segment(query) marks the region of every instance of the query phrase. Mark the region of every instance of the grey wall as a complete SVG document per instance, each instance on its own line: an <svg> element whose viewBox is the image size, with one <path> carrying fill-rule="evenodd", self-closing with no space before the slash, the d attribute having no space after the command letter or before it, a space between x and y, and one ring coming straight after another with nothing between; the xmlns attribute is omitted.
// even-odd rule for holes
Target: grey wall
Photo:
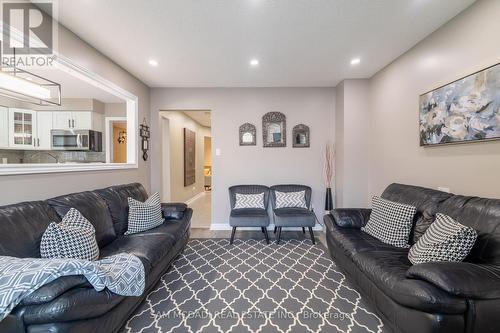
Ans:
<svg viewBox="0 0 500 333"><path fill-rule="evenodd" d="M333 88L203 88L196 89L182 88L174 89L168 88L153 88L151 96L152 124L152 191L161 190L160 177L161 161L159 139L159 131L156 113L162 110L212 110L212 150L213 176L212 181L213 219L212 224L227 224L229 212L228 187L237 184L259 184L270 185L282 183L300 183L310 185L313 189L313 201L317 214L321 217L324 203L323 166L323 150L326 142L333 139L334 127L335 92ZM287 133L288 143L286 148L263 148L261 117L269 111L281 111L287 116ZM311 127L311 148L292 148L291 135L292 126L303 123ZM254 123L257 128L257 146L239 147L238 127L245 122ZM221 156L214 156L217 148L221 150Z"/></svg>
<svg viewBox="0 0 500 333"><path fill-rule="evenodd" d="M149 189L150 185L150 173L149 162L145 162L139 157L139 169L116 170L92 172L78 172L51 174L41 174L10 176L0 176L0 205L22 201L44 199L50 197L67 193L93 189L122 183L141 182ZM149 118L149 88L137 79L93 48L64 27L59 27L59 52L65 56L73 60L89 70L98 74L139 97L139 120L142 121L143 117Z"/></svg>
<svg viewBox="0 0 500 333"><path fill-rule="evenodd" d="M337 207L364 207L369 204L368 187L369 170L370 166L369 159L370 128L369 81L365 79L353 79L349 80L344 80L336 89L336 152L338 156L335 160L336 178L336 203Z"/></svg>
<svg viewBox="0 0 500 333"><path fill-rule="evenodd" d="M400 182L421 185L435 188L439 186L448 187L456 193L500 198L500 179L497 174L500 169L500 142L476 143L428 148L419 147L418 113L419 95L425 92L489 66L500 62L500 45L499 41L500 23L500 1L492 0L483 0L476 3L413 48L377 74L371 80L371 99L370 104L371 122L370 149L372 153L369 182L370 194L379 194L390 182Z"/></svg>

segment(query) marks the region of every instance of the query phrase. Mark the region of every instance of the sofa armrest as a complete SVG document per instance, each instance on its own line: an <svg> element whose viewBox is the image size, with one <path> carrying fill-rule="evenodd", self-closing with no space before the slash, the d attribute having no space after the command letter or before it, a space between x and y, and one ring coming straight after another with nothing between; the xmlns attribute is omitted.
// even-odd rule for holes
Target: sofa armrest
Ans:
<svg viewBox="0 0 500 333"><path fill-rule="evenodd" d="M330 212L337 226L344 228L356 228L358 229L366 225L369 219L371 213L371 209L357 208L358 209L348 208L343 208L339 209L335 209Z"/></svg>
<svg viewBox="0 0 500 333"><path fill-rule="evenodd" d="M187 205L184 203L162 203L161 205L163 217L167 220L182 219L187 208Z"/></svg>
<svg viewBox="0 0 500 333"><path fill-rule="evenodd" d="M60 277L43 286L36 290L28 296L21 301L20 305L37 305L49 302L53 300L62 294L71 289L77 287L88 286L89 288L93 288L83 275L74 275L72 276L66 276Z"/></svg>
<svg viewBox="0 0 500 333"><path fill-rule="evenodd" d="M495 299L500 298L500 266L477 264L462 262L434 262L415 265L409 268L406 274L407 278L415 278L424 280L431 283L453 295L475 299Z"/></svg>

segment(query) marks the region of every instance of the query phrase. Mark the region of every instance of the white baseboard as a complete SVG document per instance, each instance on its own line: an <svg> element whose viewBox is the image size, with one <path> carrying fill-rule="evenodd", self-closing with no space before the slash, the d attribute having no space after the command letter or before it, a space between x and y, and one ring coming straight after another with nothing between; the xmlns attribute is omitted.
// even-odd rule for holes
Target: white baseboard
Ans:
<svg viewBox="0 0 500 333"><path fill-rule="evenodd" d="M212 223L210 227L210 230L214 230L221 231L226 230L230 230L233 228L227 223ZM303 229L300 227L287 227L283 230L290 231L300 231ZM241 227L241 230L261 230L261 228L259 227ZM313 229L315 231L321 231L323 230L322 226L317 224ZM267 229L273 231L275 226L271 224L271 225L267 227Z"/></svg>

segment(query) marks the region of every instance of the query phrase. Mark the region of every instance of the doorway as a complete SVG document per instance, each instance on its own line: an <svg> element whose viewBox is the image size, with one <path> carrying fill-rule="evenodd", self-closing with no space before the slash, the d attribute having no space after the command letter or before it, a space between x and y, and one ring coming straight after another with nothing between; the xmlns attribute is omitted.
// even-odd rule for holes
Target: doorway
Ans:
<svg viewBox="0 0 500 333"><path fill-rule="evenodd" d="M127 117L105 117L105 135L106 163L127 163Z"/></svg>
<svg viewBox="0 0 500 333"><path fill-rule="evenodd" d="M161 140L162 146L162 200L166 202L183 202L189 205L193 210L193 216L191 222L191 228L210 228L212 217L212 176L213 172L212 155L211 112L207 110L170 110L168 111L160 111Z"/></svg>

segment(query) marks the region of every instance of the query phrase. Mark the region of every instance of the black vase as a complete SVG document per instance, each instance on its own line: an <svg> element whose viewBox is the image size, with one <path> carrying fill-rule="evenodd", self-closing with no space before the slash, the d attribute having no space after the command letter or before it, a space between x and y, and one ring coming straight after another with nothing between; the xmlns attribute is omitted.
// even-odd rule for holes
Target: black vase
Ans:
<svg viewBox="0 0 500 333"><path fill-rule="evenodd" d="M333 205L332 192L330 187L328 187L327 189L326 187L325 205L325 211L329 211L333 209Z"/></svg>

